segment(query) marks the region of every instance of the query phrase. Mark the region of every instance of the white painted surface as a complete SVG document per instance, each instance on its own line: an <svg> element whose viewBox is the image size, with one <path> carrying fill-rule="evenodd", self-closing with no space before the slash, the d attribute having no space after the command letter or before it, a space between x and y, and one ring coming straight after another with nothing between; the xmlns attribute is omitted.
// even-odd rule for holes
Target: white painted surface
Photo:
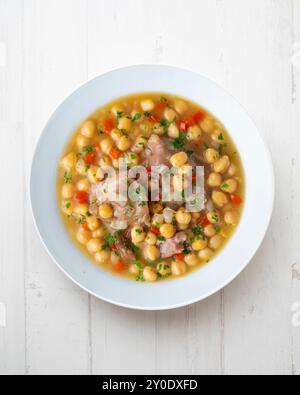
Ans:
<svg viewBox="0 0 300 395"><path fill-rule="evenodd" d="M0 304L6 306L6 326L0 326L0 372L13 374L68 373L80 374L125 373L266 374L300 374L300 332L294 310L300 301L300 205L300 64L300 0L135 0L0 0L0 143L2 171L0 175L2 218L0 232ZM150 62L173 64L191 69L216 80L227 89L247 108L265 137L273 156L277 180L275 212L270 229L263 245L247 270L225 290L204 302L177 311L154 313L139 313L114 307L90 297L76 287L59 272L47 256L35 232L29 210L26 187L34 144L51 112L64 97L85 80L109 69L129 64Z"/></svg>

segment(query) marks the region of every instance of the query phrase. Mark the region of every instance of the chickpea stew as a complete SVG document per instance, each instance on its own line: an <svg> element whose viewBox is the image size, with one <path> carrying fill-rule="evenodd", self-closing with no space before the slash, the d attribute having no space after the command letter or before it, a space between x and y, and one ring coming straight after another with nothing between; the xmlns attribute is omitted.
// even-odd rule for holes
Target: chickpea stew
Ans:
<svg viewBox="0 0 300 395"><path fill-rule="evenodd" d="M236 148L224 126L209 112L189 100L169 94L151 93L133 95L121 98L99 109L80 125L68 144L59 164L57 186L59 203L66 228L74 241L97 265L119 275L125 276L141 282L151 282L181 276L211 261L231 237L239 223L244 203L245 179L242 164ZM184 202L170 201L115 202L98 200L97 189L108 181L103 169L108 165L119 171L119 159L123 159L129 168L140 165L148 169L150 181L152 167L163 165L178 168L179 175L171 178L174 189L183 188L178 179L183 176L187 165L204 167L205 183L205 205L199 212L187 212Z"/></svg>

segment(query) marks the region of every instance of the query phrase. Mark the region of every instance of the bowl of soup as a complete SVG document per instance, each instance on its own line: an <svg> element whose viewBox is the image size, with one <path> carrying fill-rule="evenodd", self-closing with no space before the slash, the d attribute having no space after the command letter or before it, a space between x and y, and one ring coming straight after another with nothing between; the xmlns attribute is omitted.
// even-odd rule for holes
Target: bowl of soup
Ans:
<svg viewBox="0 0 300 395"><path fill-rule="evenodd" d="M274 197L274 179L270 155L257 129L245 111L232 97L216 84L200 75L173 67L148 65L124 68L100 76L85 84L66 99L53 114L40 137L33 160L30 187L32 211L39 234L47 250L60 269L79 286L99 298L117 305L136 309L159 310L179 307L201 300L218 291L234 279L248 264L262 242L271 217Z"/></svg>

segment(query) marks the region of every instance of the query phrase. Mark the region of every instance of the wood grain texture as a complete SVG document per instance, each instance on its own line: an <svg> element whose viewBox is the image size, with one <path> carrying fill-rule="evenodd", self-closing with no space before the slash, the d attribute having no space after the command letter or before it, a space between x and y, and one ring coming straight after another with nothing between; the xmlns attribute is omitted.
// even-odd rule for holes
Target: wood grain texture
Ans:
<svg viewBox="0 0 300 395"><path fill-rule="evenodd" d="M300 374L300 329L292 324L293 305L300 301L299 209L300 191L300 136L300 0L152 0L151 5L146 0L0 0L0 141L1 159L6 171L0 174L2 190L9 191L10 205L5 194L0 194L0 202L5 209L1 216L6 229L0 229L0 304L6 308L6 326L0 326L0 373L53 374L156 374ZM162 63L178 65L201 73L219 82L245 106L261 131L271 150L276 174L276 195L275 210L270 229L261 248L249 267L226 289L205 301L186 308L167 312L135 312L112 306L87 295L62 275L47 256L36 234L30 214L26 185L29 179L31 158L36 140L49 115L67 94L87 79L113 68L136 63ZM11 145L16 160L11 161Z"/></svg>

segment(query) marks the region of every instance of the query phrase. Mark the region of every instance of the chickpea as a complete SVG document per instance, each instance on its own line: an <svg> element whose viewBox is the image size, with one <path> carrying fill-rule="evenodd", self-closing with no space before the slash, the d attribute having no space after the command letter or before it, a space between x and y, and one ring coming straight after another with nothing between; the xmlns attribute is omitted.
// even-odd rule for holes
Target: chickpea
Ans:
<svg viewBox="0 0 300 395"><path fill-rule="evenodd" d="M114 105L111 109L111 111L115 117L117 117L119 113L120 114L124 112L124 108L123 106L118 104L119 105Z"/></svg>
<svg viewBox="0 0 300 395"><path fill-rule="evenodd" d="M199 262L199 260L196 254L192 253L191 253L187 255L186 255L184 259L186 264L189 266L196 266Z"/></svg>
<svg viewBox="0 0 300 395"><path fill-rule="evenodd" d="M216 231L215 227L212 224L207 226L204 229L204 233L206 237L211 237L215 236L217 232Z"/></svg>
<svg viewBox="0 0 300 395"><path fill-rule="evenodd" d="M84 179L79 180L76 185L77 190L82 191L88 192L90 188L90 181L89 183L88 179L84 178Z"/></svg>
<svg viewBox="0 0 300 395"><path fill-rule="evenodd" d="M188 157L186 153L184 152L180 152L175 154L171 157L170 161L172 165L172 166L177 167L181 167L187 163L188 159Z"/></svg>
<svg viewBox="0 0 300 395"><path fill-rule="evenodd" d="M86 175L87 167L87 166L84 160L83 159L79 159L76 164L76 170L78 174L82 176Z"/></svg>
<svg viewBox="0 0 300 395"><path fill-rule="evenodd" d="M86 215L88 211L88 205L86 204L79 204L74 207L74 213L78 215L79 216L86 216Z"/></svg>
<svg viewBox="0 0 300 395"><path fill-rule="evenodd" d="M76 163L76 160L77 158L75 153L70 153L64 157L61 162L62 167L68 172L71 172L74 167Z"/></svg>
<svg viewBox="0 0 300 395"><path fill-rule="evenodd" d="M235 176L237 172L237 168L235 164L232 163L229 168L228 171L228 175L231 177Z"/></svg>
<svg viewBox="0 0 300 395"><path fill-rule="evenodd" d="M71 216L73 212L74 205L73 205L72 201L64 201L62 204L62 209L63 213L67 215L67 216Z"/></svg>
<svg viewBox="0 0 300 395"><path fill-rule="evenodd" d="M182 225L189 225L191 221L192 217L191 213L187 212L186 212L184 208L182 208L178 210L175 216L178 223Z"/></svg>
<svg viewBox="0 0 300 395"><path fill-rule="evenodd" d="M227 211L229 212L225 213L224 219L226 224L231 225L237 225L239 221L239 213L236 211Z"/></svg>
<svg viewBox="0 0 300 395"><path fill-rule="evenodd" d="M161 235L165 238L167 239L171 239L175 234L176 232L176 228L171 224L165 224L161 226L160 231Z"/></svg>
<svg viewBox="0 0 300 395"><path fill-rule="evenodd" d="M226 172L230 165L230 161L228 156L223 156L223 157L218 160L218 161L214 163L214 170L216 173L220 173L222 174Z"/></svg>
<svg viewBox="0 0 300 395"><path fill-rule="evenodd" d="M174 123L173 123L169 126L168 131L168 136L171 138L175 139L179 137L180 135L179 129L178 128L176 124Z"/></svg>
<svg viewBox="0 0 300 395"><path fill-rule="evenodd" d="M126 117L123 117L119 119L118 125L118 129L126 131L129 131L131 127L131 121L130 119Z"/></svg>
<svg viewBox="0 0 300 395"><path fill-rule="evenodd" d="M76 140L78 148L81 150L85 147L89 146L90 142L90 139L80 134L79 136L78 134L77 140Z"/></svg>
<svg viewBox="0 0 300 395"><path fill-rule="evenodd" d="M90 239L87 244L86 246L89 252L92 253L96 253L101 251L104 243L104 241L99 239Z"/></svg>
<svg viewBox="0 0 300 395"><path fill-rule="evenodd" d="M86 230L81 227L78 231L76 235L76 237L79 243L84 245L88 243L91 238L91 234L90 232Z"/></svg>
<svg viewBox="0 0 300 395"><path fill-rule="evenodd" d="M174 261L176 262L172 262L171 271L172 269L172 274L175 276L180 276L186 273L187 269L186 263L182 261Z"/></svg>
<svg viewBox="0 0 300 395"><path fill-rule="evenodd" d="M152 245L156 245L157 240L157 236L154 233L150 232L147 235L146 240L145 240L147 244Z"/></svg>
<svg viewBox="0 0 300 395"><path fill-rule="evenodd" d="M104 179L104 175L102 169L96 166L92 165L88 170L87 173L88 179L92 185L93 184L103 180Z"/></svg>
<svg viewBox="0 0 300 395"><path fill-rule="evenodd" d="M141 105L142 110L145 112L151 112L154 108L155 105L153 101L154 100L148 99L141 101L140 105Z"/></svg>
<svg viewBox="0 0 300 395"><path fill-rule="evenodd" d="M119 140L117 144L117 148L121 151L123 151L123 152L128 150L131 146L131 142L129 138L128 137L124 135L125 136L122 136L120 140Z"/></svg>
<svg viewBox="0 0 300 395"><path fill-rule="evenodd" d="M205 151L205 157L208 163L212 164L219 160L220 156L217 150L210 148Z"/></svg>
<svg viewBox="0 0 300 395"><path fill-rule="evenodd" d="M145 252L144 252L146 260L154 261L160 257L160 253L159 249L155 246L148 245L145 249Z"/></svg>
<svg viewBox="0 0 300 395"><path fill-rule="evenodd" d="M110 260L110 256L111 256L110 252L106 250L104 250L97 252L94 256L94 257L97 263L101 264L105 264L109 262Z"/></svg>
<svg viewBox="0 0 300 395"><path fill-rule="evenodd" d="M201 250L198 255L200 260L203 262L208 262L213 256L213 252L210 248L206 248L206 249Z"/></svg>
<svg viewBox="0 0 300 395"><path fill-rule="evenodd" d="M62 188L62 197L65 199L71 199L73 196L75 192L75 188L73 184L64 184Z"/></svg>
<svg viewBox="0 0 300 395"><path fill-rule="evenodd" d="M212 194L212 199L215 204L219 207L222 207L228 204L228 199L226 195L222 192L218 191L214 191Z"/></svg>
<svg viewBox="0 0 300 395"><path fill-rule="evenodd" d="M219 223L220 222L220 218L217 212L216 211L212 211L207 213L207 217L210 223L215 224Z"/></svg>
<svg viewBox="0 0 300 395"><path fill-rule="evenodd" d="M118 129L113 129L110 134L110 136L114 142L118 142L124 135L122 131Z"/></svg>
<svg viewBox="0 0 300 395"><path fill-rule="evenodd" d="M92 235L94 239L95 238L99 238L102 239L107 235L107 231L105 227L104 226L100 226L97 230L93 231Z"/></svg>
<svg viewBox="0 0 300 395"><path fill-rule="evenodd" d="M160 275L164 277L170 275L171 273L171 269L168 263L164 262L162 262L157 265L157 270Z"/></svg>
<svg viewBox="0 0 300 395"><path fill-rule="evenodd" d="M214 128L214 120L212 118L208 117L204 119L200 124L201 129L206 133L212 133L212 132Z"/></svg>
<svg viewBox="0 0 300 395"><path fill-rule="evenodd" d="M140 272L140 268L136 265L135 264L131 264L129 267L129 272L134 275L137 276L138 276Z"/></svg>
<svg viewBox="0 0 300 395"><path fill-rule="evenodd" d="M100 147L102 151L105 155L109 155L111 150L113 147L113 141L108 137L104 139L100 142Z"/></svg>
<svg viewBox="0 0 300 395"><path fill-rule="evenodd" d="M202 134L202 132L200 128L197 125L189 127L187 135L188 140L193 141L195 141L199 140Z"/></svg>
<svg viewBox="0 0 300 395"><path fill-rule="evenodd" d="M235 192L237 190L238 186L238 182L234 179L228 179L220 186L221 190L227 193L231 194Z"/></svg>
<svg viewBox="0 0 300 395"><path fill-rule="evenodd" d="M99 206L99 216L104 219L109 219L113 217L113 211L112 207L108 204L103 204Z"/></svg>
<svg viewBox="0 0 300 395"><path fill-rule="evenodd" d="M175 121L177 117L177 113L172 109L168 108L166 108L164 112L164 118L169 122L173 122Z"/></svg>
<svg viewBox="0 0 300 395"><path fill-rule="evenodd" d="M112 162L109 156L102 156L99 161L99 166L102 167L111 166L112 164Z"/></svg>
<svg viewBox="0 0 300 395"><path fill-rule="evenodd" d="M96 134L97 130L97 128L96 123L92 120L88 120L84 122L81 127L81 134L86 137L89 138L94 138Z"/></svg>
<svg viewBox="0 0 300 395"><path fill-rule="evenodd" d="M143 273L145 281L150 282L155 282L157 279L157 273L155 268L148 266L146 268L145 266Z"/></svg>
<svg viewBox="0 0 300 395"><path fill-rule="evenodd" d="M175 101L174 107L176 111L176 112L180 114L181 115L182 115L188 110L188 106L186 102L180 99L176 100Z"/></svg>
<svg viewBox="0 0 300 395"><path fill-rule="evenodd" d="M224 241L224 238L220 235L216 235L210 239L209 246L211 249L215 250L219 249L222 245Z"/></svg>
<svg viewBox="0 0 300 395"><path fill-rule="evenodd" d="M222 181L222 176L220 174L216 173L211 173L208 178L207 182L210 187L219 187L221 185Z"/></svg>
<svg viewBox="0 0 300 395"><path fill-rule="evenodd" d="M140 226L137 225L132 228L131 233L132 242L135 244L140 243L144 241L146 237L146 233L145 233L143 228Z"/></svg>
<svg viewBox="0 0 300 395"><path fill-rule="evenodd" d="M181 231L185 231L186 230L189 228L189 224L177 224L177 229Z"/></svg>
<svg viewBox="0 0 300 395"><path fill-rule="evenodd" d="M219 144L220 144L222 140L220 140L220 132L218 133L214 132L211 136L211 139L215 142Z"/></svg>
<svg viewBox="0 0 300 395"><path fill-rule="evenodd" d="M202 236L197 236L193 242L192 245L193 250L195 251L199 251L205 249L207 246L207 241L206 239L201 237Z"/></svg>
<svg viewBox="0 0 300 395"><path fill-rule="evenodd" d="M86 222L90 231L94 232L96 230L100 227L100 223L99 219L95 218L97 217L91 216L86 219Z"/></svg>
<svg viewBox="0 0 300 395"><path fill-rule="evenodd" d="M144 136L138 136L134 144L133 151L139 153L140 153L145 150L146 146L147 148L148 139Z"/></svg>
<svg viewBox="0 0 300 395"><path fill-rule="evenodd" d="M158 135L164 135L165 130L163 129L165 128L158 123L156 123L153 128L153 132Z"/></svg>

